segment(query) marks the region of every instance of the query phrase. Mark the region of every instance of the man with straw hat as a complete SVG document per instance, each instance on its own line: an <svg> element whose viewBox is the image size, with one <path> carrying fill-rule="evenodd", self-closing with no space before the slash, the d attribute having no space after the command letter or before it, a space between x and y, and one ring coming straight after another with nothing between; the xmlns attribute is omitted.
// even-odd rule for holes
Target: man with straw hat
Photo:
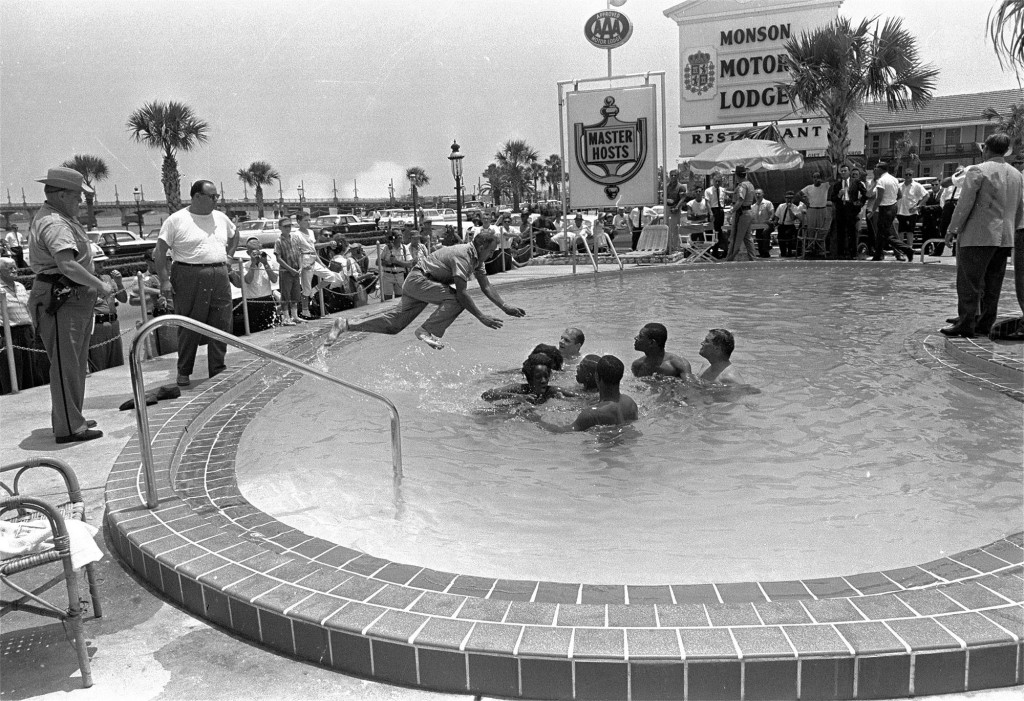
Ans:
<svg viewBox="0 0 1024 701"><path fill-rule="evenodd" d="M102 437L102 431L94 429L95 422L86 420L83 415L85 385L96 294L114 295L117 291L112 282L105 282L95 275L89 239L77 216L83 192L94 192L83 181L83 176L75 170L61 167L49 169L46 178L36 181L44 184L45 202L33 217L29 231L29 249L31 266L36 276L29 299L29 310L50 362L51 425L58 444L87 441Z"/></svg>

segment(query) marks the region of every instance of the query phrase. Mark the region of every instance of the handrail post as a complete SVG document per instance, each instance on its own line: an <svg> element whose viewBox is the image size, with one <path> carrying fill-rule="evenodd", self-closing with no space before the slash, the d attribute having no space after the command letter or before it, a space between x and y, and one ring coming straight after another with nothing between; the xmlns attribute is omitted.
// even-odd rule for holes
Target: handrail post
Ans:
<svg viewBox="0 0 1024 701"><path fill-rule="evenodd" d="M11 387L11 394L17 394L19 390L17 379L17 370L14 355L14 349L9 318L7 294L5 290L0 290L0 315L2 315L3 332L7 361L8 370L10 375Z"/></svg>
<svg viewBox="0 0 1024 701"><path fill-rule="evenodd" d="M250 326L249 313L247 299L247 294L245 284L243 263L240 259L236 261L238 269L239 280L242 299L242 305L244 329L244 335L250 335ZM250 261L250 266L254 265Z"/></svg>
<svg viewBox="0 0 1024 701"><path fill-rule="evenodd" d="M158 503L151 444L152 440L145 398L145 390L140 351L149 335L161 326L170 325L187 328L195 332L247 351L266 360L272 361L304 374L328 381L384 403L391 415L392 458L394 477L397 485L402 479L401 425L398 410L392 401L380 394L345 381L273 351L268 350L216 328L181 315L171 314L153 319L141 327L133 340L129 354L129 361L139 435L141 462L145 485L145 503L148 508L154 508Z"/></svg>
<svg viewBox="0 0 1024 701"><path fill-rule="evenodd" d="M144 290L144 276L142 271L138 271L136 277L137 289L140 303L141 321L140 326L144 324L149 320L148 307L148 297ZM151 358L158 356L155 339L150 339L147 345L147 351Z"/></svg>

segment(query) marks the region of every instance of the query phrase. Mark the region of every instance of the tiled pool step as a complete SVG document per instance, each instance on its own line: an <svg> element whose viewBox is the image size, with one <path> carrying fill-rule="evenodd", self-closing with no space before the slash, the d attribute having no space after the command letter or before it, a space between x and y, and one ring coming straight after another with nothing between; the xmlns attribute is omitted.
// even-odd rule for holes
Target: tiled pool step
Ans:
<svg viewBox="0 0 1024 701"><path fill-rule="evenodd" d="M892 570L799 581L644 586L502 580L433 570L385 560L307 535L262 513L242 498L233 479L237 442L251 418L298 377L234 355L235 368L151 412L161 504L151 511L141 506L137 442L127 445L107 483L107 519L117 552L170 600L238 634L294 656L360 676L438 690L526 698L638 699L884 698L960 691L1021 684L1024 662L1024 534L1017 533L984 546L935 561ZM293 357L311 353L310 337L301 337L285 350Z"/></svg>

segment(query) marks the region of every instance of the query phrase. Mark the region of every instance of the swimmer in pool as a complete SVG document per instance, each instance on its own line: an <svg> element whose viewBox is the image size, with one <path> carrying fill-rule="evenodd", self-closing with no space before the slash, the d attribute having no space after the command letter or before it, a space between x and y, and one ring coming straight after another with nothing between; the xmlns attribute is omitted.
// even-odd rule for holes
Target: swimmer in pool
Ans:
<svg viewBox="0 0 1024 701"><path fill-rule="evenodd" d="M555 432L582 431L597 425L620 425L636 420L638 416L638 409L634 399L620 392L620 383L624 373L624 365L616 356L604 355L597 363L596 371L597 385L600 394L598 403L582 411L571 425L561 426L551 423L536 415L529 417L545 428Z"/></svg>
<svg viewBox="0 0 1024 701"><path fill-rule="evenodd" d="M595 391L598 389L596 372L597 366L600 356L593 354L587 354L580 362L577 367L576 374L576 381L587 391Z"/></svg>
<svg viewBox="0 0 1024 701"><path fill-rule="evenodd" d="M530 355L541 353L548 356L552 361L551 369L554 371L559 371L563 369L564 361L564 356L560 349L548 344L538 344L530 353Z"/></svg>
<svg viewBox="0 0 1024 701"><path fill-rule="evenodd" d="M667 340L667 330L665 326L659 323L648 323L640 331L634 340L634 349L644 353L644 357L636 359L632 365L633 376L640 377L656 375L685 378L692 377L692 372L690 363L681 357L671 353L666 353L665 348Z"/></svg>
<svg viewBox="0 0 1024 701"><path fill-rule="evenodd" d="M558 342L558 347L565 359L573 359L579 356L581 348L585 341L585 336L583 331L578 328L570 327L564 330Z"/></svg>
<svg viewBox="0 0 1024 701"><path fill-rule="evenodd" d="M739 385L744 384L736 368L732 366L730 358L735 346L733 334L726 329L711 329L701 344L699 354L709 362L709 367L703 370L698 378L703 384L732 385Z"/></svg>
<svg viewBox="0 0 1024 701"><path fill-rule="evenodd" d="M574 393L549 384L552 371L552 361L548 355L540 353L534 353L529 356L523 364L522 371L527 381L526 383L508 385L483 392L482 398L487 401L493 401L512 398L521 398L534 404L541 404L552 398L563 398L576 397Z"/></svg>

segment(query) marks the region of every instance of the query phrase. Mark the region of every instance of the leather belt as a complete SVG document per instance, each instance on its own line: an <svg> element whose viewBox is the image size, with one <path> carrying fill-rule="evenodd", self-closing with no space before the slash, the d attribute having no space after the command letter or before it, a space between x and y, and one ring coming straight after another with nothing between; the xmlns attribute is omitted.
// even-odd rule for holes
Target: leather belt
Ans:
<svg viewBox="0 0 1024 701"><path fill-rule="evenodd" d="M825 209L827 208L823 206L819 207L813 207L809 206L808 209Z"/></svg>
<svg viewBox="0 0 1024 701"><path fill-rule="evenodd" d="M200 264L175 261L174 265L180 265L190 267L208 268L211 267L221 267L226 266L226 262L212 263L204 263Z"/></svg>
<svg viewBox="0 0 1024 701"><path fill-rule="evenodd" d="M117 320L118 318L117 314L96 314L95 317L95 323L100 324L112 322Z"/></svg>

